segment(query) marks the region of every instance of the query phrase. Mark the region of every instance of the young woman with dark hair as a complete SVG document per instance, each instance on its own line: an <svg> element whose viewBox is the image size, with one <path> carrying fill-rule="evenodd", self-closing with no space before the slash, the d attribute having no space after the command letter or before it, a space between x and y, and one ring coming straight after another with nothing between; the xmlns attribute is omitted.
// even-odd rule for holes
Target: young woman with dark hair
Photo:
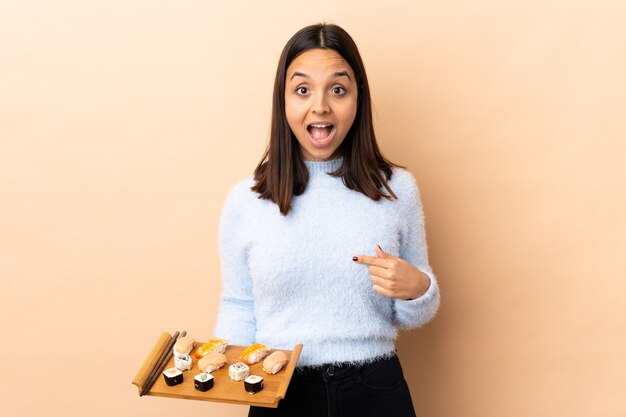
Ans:
<svg viewBox="0 0 626 417"><path fill-rule="evenodd" d="M239 182L230 191L223 210L220 228L220 252L223 288L215 335L229 338L232 344L247 345L258 341L273 348L292 349L297 342L305 345L287 393L277 409L251 407L249 416L415 416L411 399L395 350L396 329L422 326L434 317L439 305L439 290L428 261L422 206L416 181L408 171L384 159L377 146L372 120L370 92L364 66L354 41L341 27L325 23L303 28L288 41L280 57L274 87L270 143L252 177Z"/></svg>

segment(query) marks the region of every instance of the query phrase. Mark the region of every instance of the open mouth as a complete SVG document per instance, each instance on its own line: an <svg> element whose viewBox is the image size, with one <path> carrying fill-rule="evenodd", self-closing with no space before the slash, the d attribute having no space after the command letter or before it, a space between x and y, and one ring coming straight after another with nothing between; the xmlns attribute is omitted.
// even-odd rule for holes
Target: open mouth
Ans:
<svg viewBox="0 0 626 417"><path fill-rule="evenodd" d="M307 130L310 138L313 144L320 147L325 146L331 142L333 138L336 131L336 127L332 124L328 123L312 123L307 126Z"/></svg>

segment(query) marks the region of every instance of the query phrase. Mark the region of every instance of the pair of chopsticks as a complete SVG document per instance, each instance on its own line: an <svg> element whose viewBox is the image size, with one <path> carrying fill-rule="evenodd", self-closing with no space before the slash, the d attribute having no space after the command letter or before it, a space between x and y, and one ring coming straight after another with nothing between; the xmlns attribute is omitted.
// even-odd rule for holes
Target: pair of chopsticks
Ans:
<svg viewBox="0 0 626 417"><path fill-rule="evenodd" d="M145 395L151 388L165 367L167 363L172 355L172 349L178 338L186 336L186 331L182 331L180 334L177 330L168 343L164 351L161 355L150 375L148 379L146 384L142 390L140 396Z"/></svg>

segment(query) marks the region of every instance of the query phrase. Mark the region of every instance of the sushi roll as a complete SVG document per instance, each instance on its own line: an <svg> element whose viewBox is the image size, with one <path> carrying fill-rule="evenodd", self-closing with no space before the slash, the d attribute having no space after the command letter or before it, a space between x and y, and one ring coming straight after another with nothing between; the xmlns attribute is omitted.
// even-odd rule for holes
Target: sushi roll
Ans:
<svg viewBox="0 0 626 417"><path fill-rule="evenodd" d="M187 355L175 355L174 357L174 361L175 367L181 371L191 370L192 366L192 361L191 356Z"/></svg>
<svg viewBox="0 0 626 417"><path fill-rule="evenodd" d="M263 386L263 378L259 376L255 375L251 375L245 379L244 382L244 387L247 392L251 394L257 393L258 392L262 390Z"/></svg>
<svg viewBox="0 0 626 417"><path fill-rule="evenodd" d="M264 359L263 364L263 369L266 373L271 374L275 374L279 372L288 361L288 359L284 352L280 351L276 351L271 354Z"/></svg>
<svg viewBox="0 0 626 417"><path fill-rule="evenodd" d="M182 383L183 381L183 372L176 368L169 368L162 372L166 383L169 386L174 386Z"/></svg>
<svg viewBox="0 0 626 417"><path fill-rule="evenodd" d="M189 355L194 346L195 341L192 337L188 336L184 336L177 339L177 340L174 346L173 351L174 356L179 355Z"/></svg>
<svg viewBox="0 0 626 417"><path fill-rule="evenodd" d="M200 359L210 353L215 352L224 353L229 343L227 339L216 338L208 341L198 348L194 354L196 359Z"/></svg>
<svg viewBox="0 0 626 417"><path fill-rule="evenodd" d="M237 381L241 381L249 376L249 367L245 364L241 362L234 364L229 367L229 375L232 380Z"/></svg>
<svg viewBox="0 0 626 417"><path fill-rule="evenodd" d="M240 357L241 361L247 364L247 365L251 365L258 362L264 358L268 355L269 351L268 347L263 344L257 343L249 346L242 352Z"/></svg>
<svg viewBox="0 0 626 417"><path fill-rule="evenodd" d="M199 374L194 377L194 388L200 391L205 392L212 388L214 385L214 377L209 373L204 372Z"/></svg>
<svg viewBox="0 0 626 417"><path fill-rule="evenodd" d="M201 372L206 372L210 373L221 368L225 364L227 360L225 355L221 353L217 352L212 352L214 353L209 354L198 361L198 367Z"/></svg>

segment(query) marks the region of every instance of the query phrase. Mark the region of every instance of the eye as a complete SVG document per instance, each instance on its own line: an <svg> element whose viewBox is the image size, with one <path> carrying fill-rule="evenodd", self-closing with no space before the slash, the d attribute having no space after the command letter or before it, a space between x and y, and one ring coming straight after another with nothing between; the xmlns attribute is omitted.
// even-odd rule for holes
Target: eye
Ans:
<svg viewBox="0 0 626 417"><path fill-rule="evenodd" d="M347 92L346 89L340 86L336 86L331 89L331 92L336 95L343 95Z"/></svg>
<svg viewBox="0 0 626 417"><path fill-rule="evenodd" d="M310 90L306 87L301 86L296 89L296 93L300 95L306 95L309 91Z"/></svg>

